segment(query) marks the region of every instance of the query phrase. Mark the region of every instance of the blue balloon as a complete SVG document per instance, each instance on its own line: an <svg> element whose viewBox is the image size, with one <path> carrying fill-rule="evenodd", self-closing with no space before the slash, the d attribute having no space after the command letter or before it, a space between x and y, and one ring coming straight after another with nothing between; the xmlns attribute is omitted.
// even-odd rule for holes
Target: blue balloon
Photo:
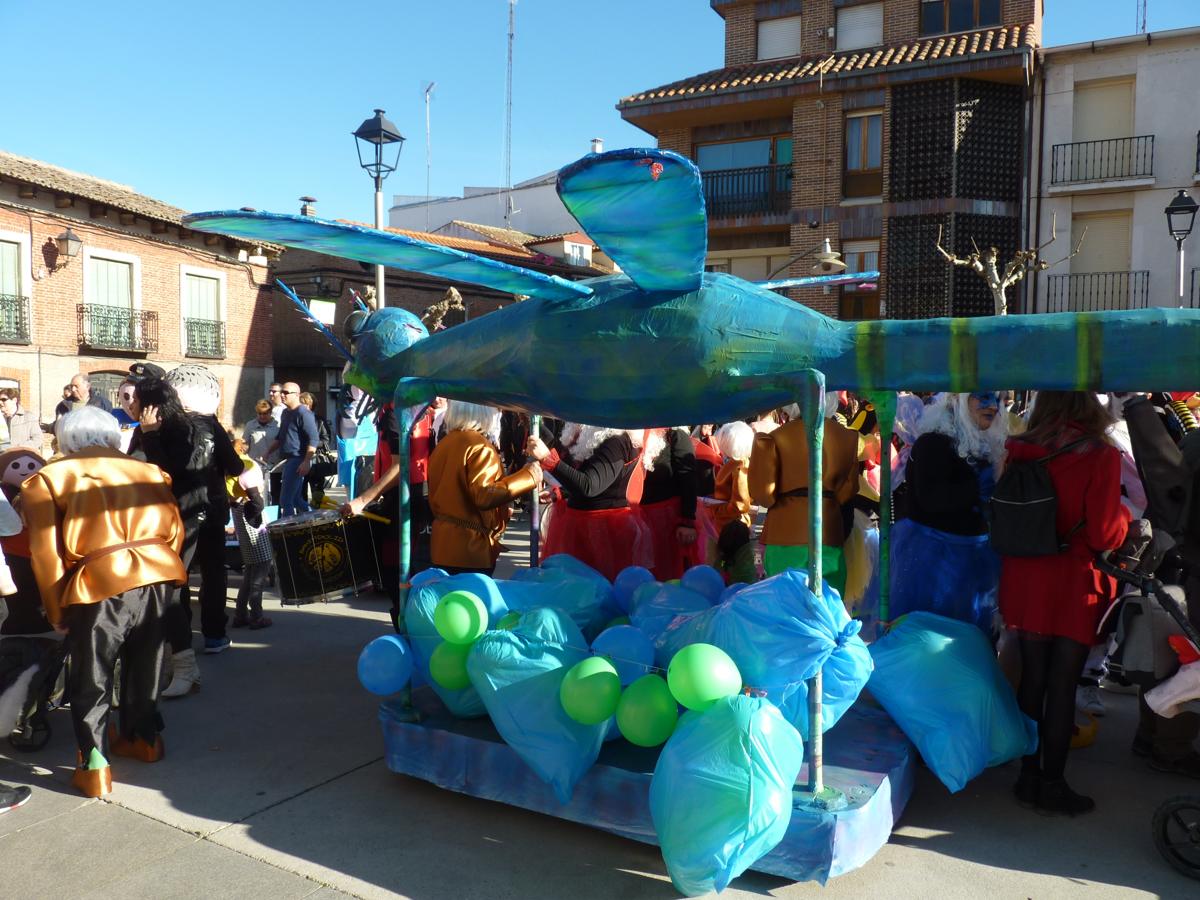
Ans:
<svg viewBox="0 0 1200 900"><path fill-rule="evenodd" d="M627 614L630 610L633 594L640 585L655 581L653 574L646 568L639 566L631 566L622 570L613 581L613 596L621 610Z"/></svg>
<svg viewBox="0 0 1200 900"><path fill-rule="evenodd" d="M685 571L680 580L680 585L705 597L712 604L717 604L726 587L723 576L713 567L706 565L699 565L690 568Z"/></svg>
<svg viewBox="0 0 1200 900"><path fill-rule="evenodd" d="M658 581L651 581L638 585L631 595L630 610L631 615L637 610L639 606L651 602L663 586Z"/></svg>
<svg viewBox="0 0 1200 900"><path fill-rule="evenodd" d="M619 625L607 629L595 638L592 644L592 650L595 655L607 657L616 669L622 686L626 686L646 674L653 664L655 655L654 646L648 637L639 629L631 625Z"/></svg>
<svg viewBox="0 0 1200 900"><path fill-rule="evenodd" d="M726 587L720 597L717 606L732 598L738 592L748 586L745 582L736 582Z"/></svg>
<svg viewBox="0 0 1200 900"><path fill-rule="evenodd" d="M400 635L390 634L377 638L364 647L358 659L357 671L360 682L371 693L382 696L397 693L408 684L413 672L413 657L408 645Z"/></svg>
<svg viewBox="0 0 1200 900"><path fill-rule="evenodd" d="M441 568L433 567L422 571L411 577L410 584L412 588L417 588L424 584L432 582L448 577L448 573Z"/></svg>

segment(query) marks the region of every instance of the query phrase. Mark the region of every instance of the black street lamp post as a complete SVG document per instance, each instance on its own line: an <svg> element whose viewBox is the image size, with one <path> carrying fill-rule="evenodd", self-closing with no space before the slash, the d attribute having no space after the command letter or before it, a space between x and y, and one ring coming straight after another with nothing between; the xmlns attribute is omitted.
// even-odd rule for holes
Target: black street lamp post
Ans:
<svg viewBox="0 0 1200 900"><path fill-rule="evenodd" d="M363 122L354 133L360 165L374 180L375 194L374 228L379 229L383 228L383 199L382 186L384 179L397 168L402 145L405 139L385 116L383 109L375 109L373 117ZM384 266L376 265L376 301L379 308L385 307L384 286ZM395 144L395 157L391 157L389 150L385 159L385 147Z"/></svg>
<svg viewBox="0 0 1200 900"><path fill-rule="evenodd" d="M1185 295L1183 243L1191 233L1199 204L1189 196L1186 190L1180 189L1177 195L1165 209L1170 233L1177 245L1178 285L1178 298L1180 307L1185 306Z"/></svg>

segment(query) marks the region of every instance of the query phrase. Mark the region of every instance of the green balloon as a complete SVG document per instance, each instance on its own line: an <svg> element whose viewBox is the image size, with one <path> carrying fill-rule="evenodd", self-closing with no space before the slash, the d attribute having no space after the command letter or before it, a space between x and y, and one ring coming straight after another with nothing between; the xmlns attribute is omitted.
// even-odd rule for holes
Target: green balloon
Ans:
<svg viewBox="0 0 1200 900"><path fill-rule="evenodd" d="M681 579L677 578L676 579L672 579L665 582L665 584L674 585L681 585Z"/></svg>
<svg viewBox="0 0 1200 900"><path fill-rule="evenodd" d="M681 705L693 710L706 710L719 699L737 694L742 688L742 679L735 663L722 649L710 644L698 643L685 646L675 654L668 668L668 682L671 693Z"/></svg>
<svg viewBox="0 0 1200 900"><path fill-rule="evenodd" d="M513 630L519 622L520 618L520 613L516 611L510 611L497 622L497 628L501 630Z"/></svg>
<svg viewBox="0 0 1200 900"><path fill-rule="evenodd" d="M626 687L617 706L616 717L618 726L622 734L630 743L644 747L653 747L664 743L674 731L678 717L677 704L665 680L657 674L648 674L639 678Z"/></svg>
<svg viewBox="0 0 1200 900"><path fill-rule="evenodd" d="M474 642L486 631L488 623L488 611L482 601L475 595L466 591L452 591L443 596L439 601L434 611L434 625L439 635L446 641L453 644L468 645Z"/></svg>
<svg viewBox="0 0 1200 900"><path fill-rule="evenodd" d="M612 619L603 627L602 631L615 626L631 624L628 616L619 616Z"/></svg>
<svg viewBox="0 0 1200 900"><path fill-rule="evenodd" d="M430 658L430 676L436 684L448 690L463 690L471 685L467 669L467 658L471 645L443 642L435 648Z"/></svg>
<svg viewBox="0 0 1200 900"><path fill-rule="evenodd" d="M620 681L617 671L606 658L591 655L568 670L560 686L560 701L566 714L575 721L584 725L595 725L605 721L615 713L621 693Z"/></svg>

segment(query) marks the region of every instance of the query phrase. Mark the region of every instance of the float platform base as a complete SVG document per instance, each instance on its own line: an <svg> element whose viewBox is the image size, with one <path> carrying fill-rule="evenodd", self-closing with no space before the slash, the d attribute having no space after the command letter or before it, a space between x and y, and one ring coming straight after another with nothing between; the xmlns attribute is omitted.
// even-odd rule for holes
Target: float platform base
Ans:
<svg viewBox="0 0 1200 900"><path fill-rule="evenodd" d="M462 720L451 717L427 687L413 691L413 709L392 700L379 708L388 765L392 771L422 779L445 789L554 816L650 844L658 844L649 809L649 786L659 750L637 748L620 739L606 743L598 760L579 783L569 804L559 804L553 793L504 742L487 719ZM847 806L834 812L817 809L805 801L806 768L797 779L792 820L783 841L754 864L753 870L798 881L821 881L863 866L885 844L913 790L916 751L883 711L860 702L824 738L824 782L846 794Z"/></svg>

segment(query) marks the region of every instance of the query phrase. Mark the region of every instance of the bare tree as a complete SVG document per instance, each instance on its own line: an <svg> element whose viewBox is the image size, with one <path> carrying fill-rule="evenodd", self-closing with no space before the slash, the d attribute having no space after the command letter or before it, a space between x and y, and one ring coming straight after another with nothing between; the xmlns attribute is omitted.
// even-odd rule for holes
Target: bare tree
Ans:
<svg viewBox="0 0 1200 900"><path fill-rule="evenodd" d="M428 307L421 316L422 321L427 323L430 333L444 329L443 318L452 310L465 311L465 306L460 293L456 288L451 287L446 290L442 300Z"/></svg>
<svg viewBox="0 0 1200 900"><path fill-rule="evenodd" d="M1017 284L1031 271L1043 271L1068 260L1078 254L1086 233L1086 226L1074 250L1060 260L1049 262L1042 258L1041 253L1056 240L1056 214L1052 219L1052 236L1045 244L1033 248L1017 250L1009 261L1001 269L998 248L992 247L982 253L972 237L973 252L964 258L955 256L942 247L942 229L940 225L936 249L951 265L968 267L983 279L992 293L995 305L995 315L1007 315L1006 291L1010 287Z"/></svg>

